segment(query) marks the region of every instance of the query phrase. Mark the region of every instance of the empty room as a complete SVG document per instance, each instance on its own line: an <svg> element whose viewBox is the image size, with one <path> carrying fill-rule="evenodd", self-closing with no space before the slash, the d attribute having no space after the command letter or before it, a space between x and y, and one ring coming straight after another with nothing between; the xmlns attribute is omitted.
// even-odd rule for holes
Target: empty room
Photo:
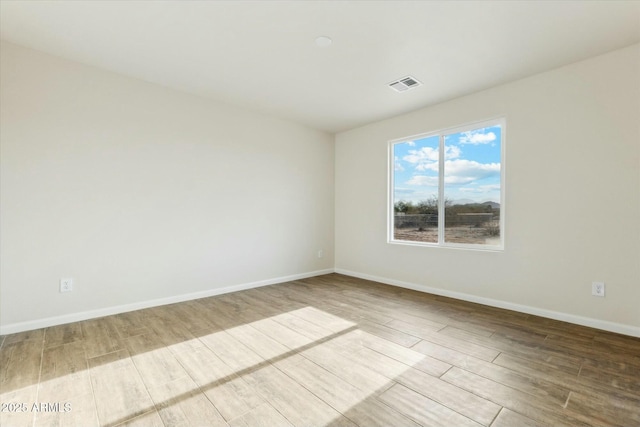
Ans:
<svg viewBox="0 0 640 427"><path fill-rule="evenodd" d="M0 1L0 426L297 426L486 426L640 426L640 1Z"/></svg>

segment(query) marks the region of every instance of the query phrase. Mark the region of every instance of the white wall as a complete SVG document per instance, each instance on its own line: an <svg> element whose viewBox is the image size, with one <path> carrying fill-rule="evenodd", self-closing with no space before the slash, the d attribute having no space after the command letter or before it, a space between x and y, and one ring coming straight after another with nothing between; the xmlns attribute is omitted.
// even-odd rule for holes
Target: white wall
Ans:
<svg viewBox="0 0 640 427"><path fill-rule="evenodd" d="M325 271L334 267L334 152L332 136L285 121L239 109L61 59L3 42L0 48L0 333L6 333L126 309ZM335 151L335 265L338 271L624 332L640 336L640 45L337 135ZM387 140L502 115L507 116L506 167L506 251L486 252L386 244ZM607 282L607 298L590 297L590 283L596 279ZM65 295L57 292L60 277L74 277L76 290ZM324 249L324 259L316 258L317 249Z"/></svg>
<svg viewBox="0 0 640 427"><path fill-rule="evenodd" d="M336 269L341 272L558 318L640 336L640 44L592 59L343 133L336 136ZM505 115L507 122L506 151L506 228L504 252L489 252L386 244L387 204L387 149L389 140L490 118ZM607 294L604 299L591 296L591 281L605 281Z"/></svg>
<svg viewBox="0 0 640 427"><path fill-rule="evenodd" d="M333 268L333 199L334 153L332 136L296 124L239 109L5 43L1 45L0 149L1 159L1 253L0 322L4 333L130 308L178 299L185 294L210 293L256 282L265 283ZM57 290L61 277L73 277L76 290L62 295ZM322 260L316 256L318 248L325 250Z"/></svg>

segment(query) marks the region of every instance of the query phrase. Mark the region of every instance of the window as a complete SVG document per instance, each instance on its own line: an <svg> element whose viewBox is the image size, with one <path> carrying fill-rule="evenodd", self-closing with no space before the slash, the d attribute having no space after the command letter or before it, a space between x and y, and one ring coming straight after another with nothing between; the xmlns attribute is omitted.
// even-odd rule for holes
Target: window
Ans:
<svg viewBox="0 0 640 427"><path fill-rule="evenodd" d="M505 120L499 119L398 140L390 142L390 211L389 241L393 243L404 243L494 249L503 248L504 224L504 157Z"/></svg>

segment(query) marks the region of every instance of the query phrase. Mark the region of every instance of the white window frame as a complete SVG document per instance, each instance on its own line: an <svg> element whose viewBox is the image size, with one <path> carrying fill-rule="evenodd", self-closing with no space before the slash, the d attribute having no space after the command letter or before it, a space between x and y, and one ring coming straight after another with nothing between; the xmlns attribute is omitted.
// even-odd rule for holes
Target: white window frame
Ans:
<svg viewBox="0 0 640 427"><path fill-rule="evenodd" d="M401 138L388 141L388 225L387 229L388 243L415 246L456 248L487 251L503 251L505 246L505 228L506 208L505 199L506 187L505 177L506 117L499 117L485 120ZM444 172L445 157L444 139L448 135L489 127L498 125L501 127L500 156L500 218L499 222L500 230L500 243L497 245L445 242L445 204L441 202L445 199ZM395 170L394 145L412 140L428 138L428 137L439 136L438 202L438 243L398 240L394 239L394 226L395 218L394 203L394 191L395 185L394 180Z"/></svg>

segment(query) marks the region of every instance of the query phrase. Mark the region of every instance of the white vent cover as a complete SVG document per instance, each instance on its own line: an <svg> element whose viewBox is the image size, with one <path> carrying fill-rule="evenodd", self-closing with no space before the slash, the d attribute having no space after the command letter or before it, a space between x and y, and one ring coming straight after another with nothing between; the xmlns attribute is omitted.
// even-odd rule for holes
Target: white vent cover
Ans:
<svg viewBox="0 0 640 427"><path fill-rule="evenodd" d="M413 77L408 76L389 83L389 87L393 89L398 92L403 92L408 90L422 85L423 84Z"/></svg>

